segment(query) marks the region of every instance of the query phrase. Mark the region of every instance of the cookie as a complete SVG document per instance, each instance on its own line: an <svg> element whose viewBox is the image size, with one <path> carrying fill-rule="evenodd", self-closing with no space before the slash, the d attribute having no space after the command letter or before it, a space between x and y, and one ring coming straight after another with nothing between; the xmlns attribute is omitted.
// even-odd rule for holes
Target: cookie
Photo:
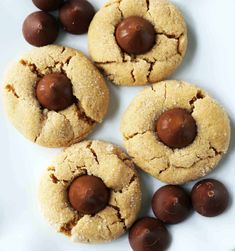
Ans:
<svg viewBox="0 0 235 251"><path fill-rule="evenodd" d="M171 80L154 84L151 88L147 88L137 95L127 109L122 119L121 126L121 130L126 148L135 163L142 169L163 182L174 184L181 184L198 178L204 176L213 170L227 150L229 145L230 137L230 125L228 117L224 110L203 90L195 86L182 81L175 81ZM160 117L168 112L176 109L184 111L187 115L183 121L179 120L180 117L163 119L162 128L164 132L164 137L160 139L156 129L156 124L161 123ZM182 141L177 141L174 136L181 137ZM196 124L196 136L194 133L194 120ZM171 123L176 123L170 128ZM191 121L187 118L191 116ZM180 123L177 129L177 123ZM169 147L169 143L173 144ZM166 139L169 140L168 144Z"/></svg>
<svg viewBox="0 0 235 251"><path fill-rule="evenodd" d="M141 193L139 180L132 161L117 147L109 143L98 141L85 141L74 145L66 149L56 158L51 166L47 170L41 180L39 188L39 199L43 214L50 224L54 226L57 231L71 237L71 240L89 243L95 243L109 241L117 238L125 232L132 224L135 220L139 211L141 203ZM83 213L74 209L69 201L73 190L68 198L68 190L71 191L71 184L77 181L77 177L94 177L99 178L110 191L109 200L104 209L92 215ZM81 203L76 205L86 211L88 207L81 207Z"/></svg>
<svg viewBox="0 0 235 251"><path fill-rule="evenodd" d="M49 147L63 147L79 141L83 139L90 133L97 123L101 123L107 111L109 102L109 92L103 77L91 62L80 52L74 49L55 45L51 45L35 49L20 58L9 70L4 81L4 105L9 118L13 124L25 137L38 144Z"/></svg>
<svg viewBox="0 0 235 251"><path fill-rule="evenodd" d="M88 35L89 52L96 65L103 70L106 76L117 85L126 85L133 86L156 82L166 78L175 71L182 61L186 51L187 45L187 28L183 17L177 7L166 0L110 0L98 11L90 25ZM152 39L153 33L151 25L154 31L154 42L152 45ZM120 39L122 40L119 44Z"/></svg>

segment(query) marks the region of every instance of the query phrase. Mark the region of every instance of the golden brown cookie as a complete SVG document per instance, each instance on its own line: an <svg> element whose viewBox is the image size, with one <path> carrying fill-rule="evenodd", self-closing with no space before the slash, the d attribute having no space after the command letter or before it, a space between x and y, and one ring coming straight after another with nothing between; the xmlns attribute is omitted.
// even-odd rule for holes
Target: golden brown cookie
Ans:
<svg viewBox="0 0 235 251"><path fill-rule="evenodd" d="M84 141L68 148L58 155L51 166L47 170L41 181L39 189L39 197L42 210L45 217L56 230L71 237L71 239L76 241L93 243L109 241L117 238L129 228L135 220L139 211L141 203L141 193L139 179L135 170L133 162L117 147L109 143L98 141ZM110 198L106 207L101 211L93 215L83 214L73 209L68 199L68 190L72 182L78 177L83 175L92 175L101 179L110 191Z"/></svg>
<svg viewBox="0 0 235 251"><path fill-rule="evenodd" d="M187 28L183 17L177 7L166 0L110 0L96 14L90 26L88 34L89 51L91 56L94 61L104 72L108 78L118 85L143 85L148 83L154 83L164 79L174 72L181 62L185 54L187 46ZM146 53L138 55L129 54L120 49L115 36L116 28L121 21L130 16L139 16L150 22L154 27L156 32L155 45Z"/></svg>
<svg viewBox="0 0 235 251"><path fill-rule="evenodd" d="M96 124L102 122L108 108L109 100L109 91L103 78L99 72L91 62L80 52L74 49L55 45L51 45L34 49L20 58L9 70L4 80L4 100L5 108L9 118L13 124L25 137L38 144L49 147L58 147L67 146L73 143L81 140L89 134ZM54 72L61 73L66 76L71 81L72 91L74 98L74 102L70 106L63 110L57 111L49 110L41 106L36 96L36 88L38 81L46 75Z"/></svg>
<svg viewBox="0 0 235 251"><path fill-rule="evenodd" d="M167 183L178 184L184 183L198 178L204 176L214 169L222 157L227 151L230 139L230 125L228 117L226 113L217 102L213 99L203 90L195 86L182 81L165 81L154 84L151 88L147 88L138 94L129 106L124 115L121 124L121 130L126 148L135 163L143 170L160 180ZM155 129L156 122L162 113L174 108L182 108L189 112L195 121L197 126L197 134L192 143L185 147L179 149L169 147L160 140Z"/></svg>

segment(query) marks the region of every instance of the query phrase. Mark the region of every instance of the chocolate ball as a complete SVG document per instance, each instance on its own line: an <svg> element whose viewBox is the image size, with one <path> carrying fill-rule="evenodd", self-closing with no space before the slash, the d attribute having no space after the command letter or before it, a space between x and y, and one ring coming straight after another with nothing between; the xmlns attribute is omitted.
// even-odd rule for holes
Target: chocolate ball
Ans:
<svg viewBox="0 0 235 251"><path fill-rule="evenodd" d="M25 40L32 45L40 47L40 46L44 46L50 44L52 44L56 39L58 35L59 31L59 26L55 18L46 12L40 11L33 13L26 17L26 18L23 24L23 28L22 29Z"/></svg>
<svg viewBox="0 0 235 251"><path fill-rule="evenodd" d="M168 231L161 221L158 220L150 217L146 217L137 221L131 228L129 234L129 242L131 246L134 251L165 251L168 246L170 242L170 236Z"/></svg>
<svg viewBox="0 0 235 251"><path fill-rule="evenodd" d="M196 211L203 216L212 217L216 216L224 212L228 205L229 201L229 194L225 186L220 182L216 180L212 179L206 179L201 181L200 181L194 185L194 186L191 193L192 203L195 210Z"/></svg>
<svg viewBox="0 0 235 251"><path fill-rule="evenodd" d="M152 200L152 209L156 217L165 223L171 224L175 224L181 222L186 219L190 212L191 206L190 198L186 191L182 188L178 186L172 185L167 185L162 187L158 190L155 193Z"/></svg>
<svg viewBox="0 0 235 251"><path fill-rule="evenodd" d="M71 81L63 74L59 73L53 73L46 75L37 83L36 88L36 96L40 104L45 108L56 111L63 110L68 107L74 102L74 98L73 93Z"/></svg>
<svg viewBox="0 0 235 251"><path fill-rule="evenodd" d="M65 30L73 34L82 34L87 32L91 21L95 13L95 11L93 7L88 1L84 0L71 0L67 2L60 8L59 15L60 20Z"/></svg>
<svg viewBox="0 0 235 251"><path fill-rule="evenodd" d="M52 11L56 10L60 7L63 2L63 0L32 0L32 2L33 2L35 6L44 11Z"/></svg>
<svg viewBox="0 0 235 251"><path fill-rule="evenodd" d="M126 18L118 24L115 34L117 43L121 48L124 51L130 54L143 54L151 50L155 43L156 37L156 33L154 27L150 22L145 19L141 17L135 16L131 16L127 18Z"/></svg>
<svg viewBox="0 0 235 251"><path fill-rule="evenodd" d="M73 181L69 188L68 193L68 198L71 205L74 209L81 213L86 214L90 214L92 215L97 213L106 207L109 201L110 194L108 189L100 178L93 176L84 175L77 178Z"/></svg>
<svg viewBox="0 0 235 251"><path fill-rule="evenodd" d="M156 130L158 138L166 145L171 148L183 148L191 144L194 140L197 134L197 126L195 121L191 114L186 110L185 109L177 108L173 108L161 114L159 118L157 119L156 124Z"/></svg>

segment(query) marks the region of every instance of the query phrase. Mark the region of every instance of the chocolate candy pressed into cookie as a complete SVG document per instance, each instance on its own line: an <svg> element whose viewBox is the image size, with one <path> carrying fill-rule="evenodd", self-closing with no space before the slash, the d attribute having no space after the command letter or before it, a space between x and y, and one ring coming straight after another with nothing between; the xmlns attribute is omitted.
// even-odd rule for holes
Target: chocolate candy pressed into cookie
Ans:
<svg viewBox="0 0 235 251"><path fill-rule="evenodd" d="M216 167L220 160L227 151L230 140L230 125L228 117L222 107L203 90L195 86L182 81L175 81L164 81L154 84L151 88L147 88L138 94L131 103L124 114L121 124L121 130L126 148L135 163L142 169L163 182L174 184L181 184L204 176Z"/></svg>
<svg viewBox="0 0 235 251"><path fill-rule="evenodd" d="M154 83L164 79L173 73L183 60L187 46L187 28L183 16L175 5L166 0L121 0L123 1L110 0L97 12L93 19L89 28L88 35L89 52L93 60L102 70L109 79L118 85L144 85L148 83Z"/></svg>
<svg viewBox="0 0 235 251"><path fill-rule="evenodd" d="M92 63L80 52L74 49L53 45L47 46L35 49L21 57L9 70L4 80L4 99L5 109L9 118L13 124L25 137L38 144L49 147L63 147L82 140L90 133L97 123L101 123L107 111L109 102L109 92L105 82L102 76Z"/></svg>
<svg viewBox="0 0 235 251"><path fill-rule="evenodd" d="M109 241L117 238L125 232L135 221L141 205L141 197L140 182L131 159L116 146L102 141L85 141L74 145L66 149L58 155L42 177L39 188L39 199L42 211L45 217L52 226L59 232L71 237L72 240L76 241L93 243Z"/></svg>

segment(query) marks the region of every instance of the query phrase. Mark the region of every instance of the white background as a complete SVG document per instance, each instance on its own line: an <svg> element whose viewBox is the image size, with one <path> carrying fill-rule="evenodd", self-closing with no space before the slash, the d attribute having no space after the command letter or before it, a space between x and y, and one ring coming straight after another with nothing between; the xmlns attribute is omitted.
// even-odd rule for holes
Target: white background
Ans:
<svg viewBox="0 0 235 251"><path fill-rule="evenodd" d="M102 245L85 245L73 243L67 238L60 234L55 233L42 217L37 204L37 187L40 176L51 160L60 150L43 148L28 141L15 130L5 117L1 101L0 110L0 241L0 251L82 251L126 251L131 250L126 235L111 243ZM235 157L234 153L235 141L233 134L235 127L235 34L235 0L174 0L184 13L189 29L189 48L185 59L181 67L171 78L176 79L182 79L196 84L204 88L224 106L231 118L232 138L230 150L216 170L209 175L224 182L231 194L231 200L235 196ZM172 237L172 243L168 251L235 251L235 206L232 202L225 214L215 218L206 218L194 213L183 223L169 227ZM1 50L0 59L0 75L1 81L7 65L18 58L23 52L31 48L24 40L21 33L21 26L26 15L36 10L30 0L6 0L0 2L0 46ZM106 140L121 145L122 143L119 127L121 115L137 92L142 88L115 87L110 83L111 101L109 113L104 123L96 128L90 138ZM143 193L143 207L140 215L151 215L150 202L153 192L163 184L145 174L141 173ZM81 50L87 54L87 43L86 36L74 36L62 32L56 43L73 47ZM101 7L105 0L92 0L97 9ZM194 183L186 185L189 190Z"/></svg>

